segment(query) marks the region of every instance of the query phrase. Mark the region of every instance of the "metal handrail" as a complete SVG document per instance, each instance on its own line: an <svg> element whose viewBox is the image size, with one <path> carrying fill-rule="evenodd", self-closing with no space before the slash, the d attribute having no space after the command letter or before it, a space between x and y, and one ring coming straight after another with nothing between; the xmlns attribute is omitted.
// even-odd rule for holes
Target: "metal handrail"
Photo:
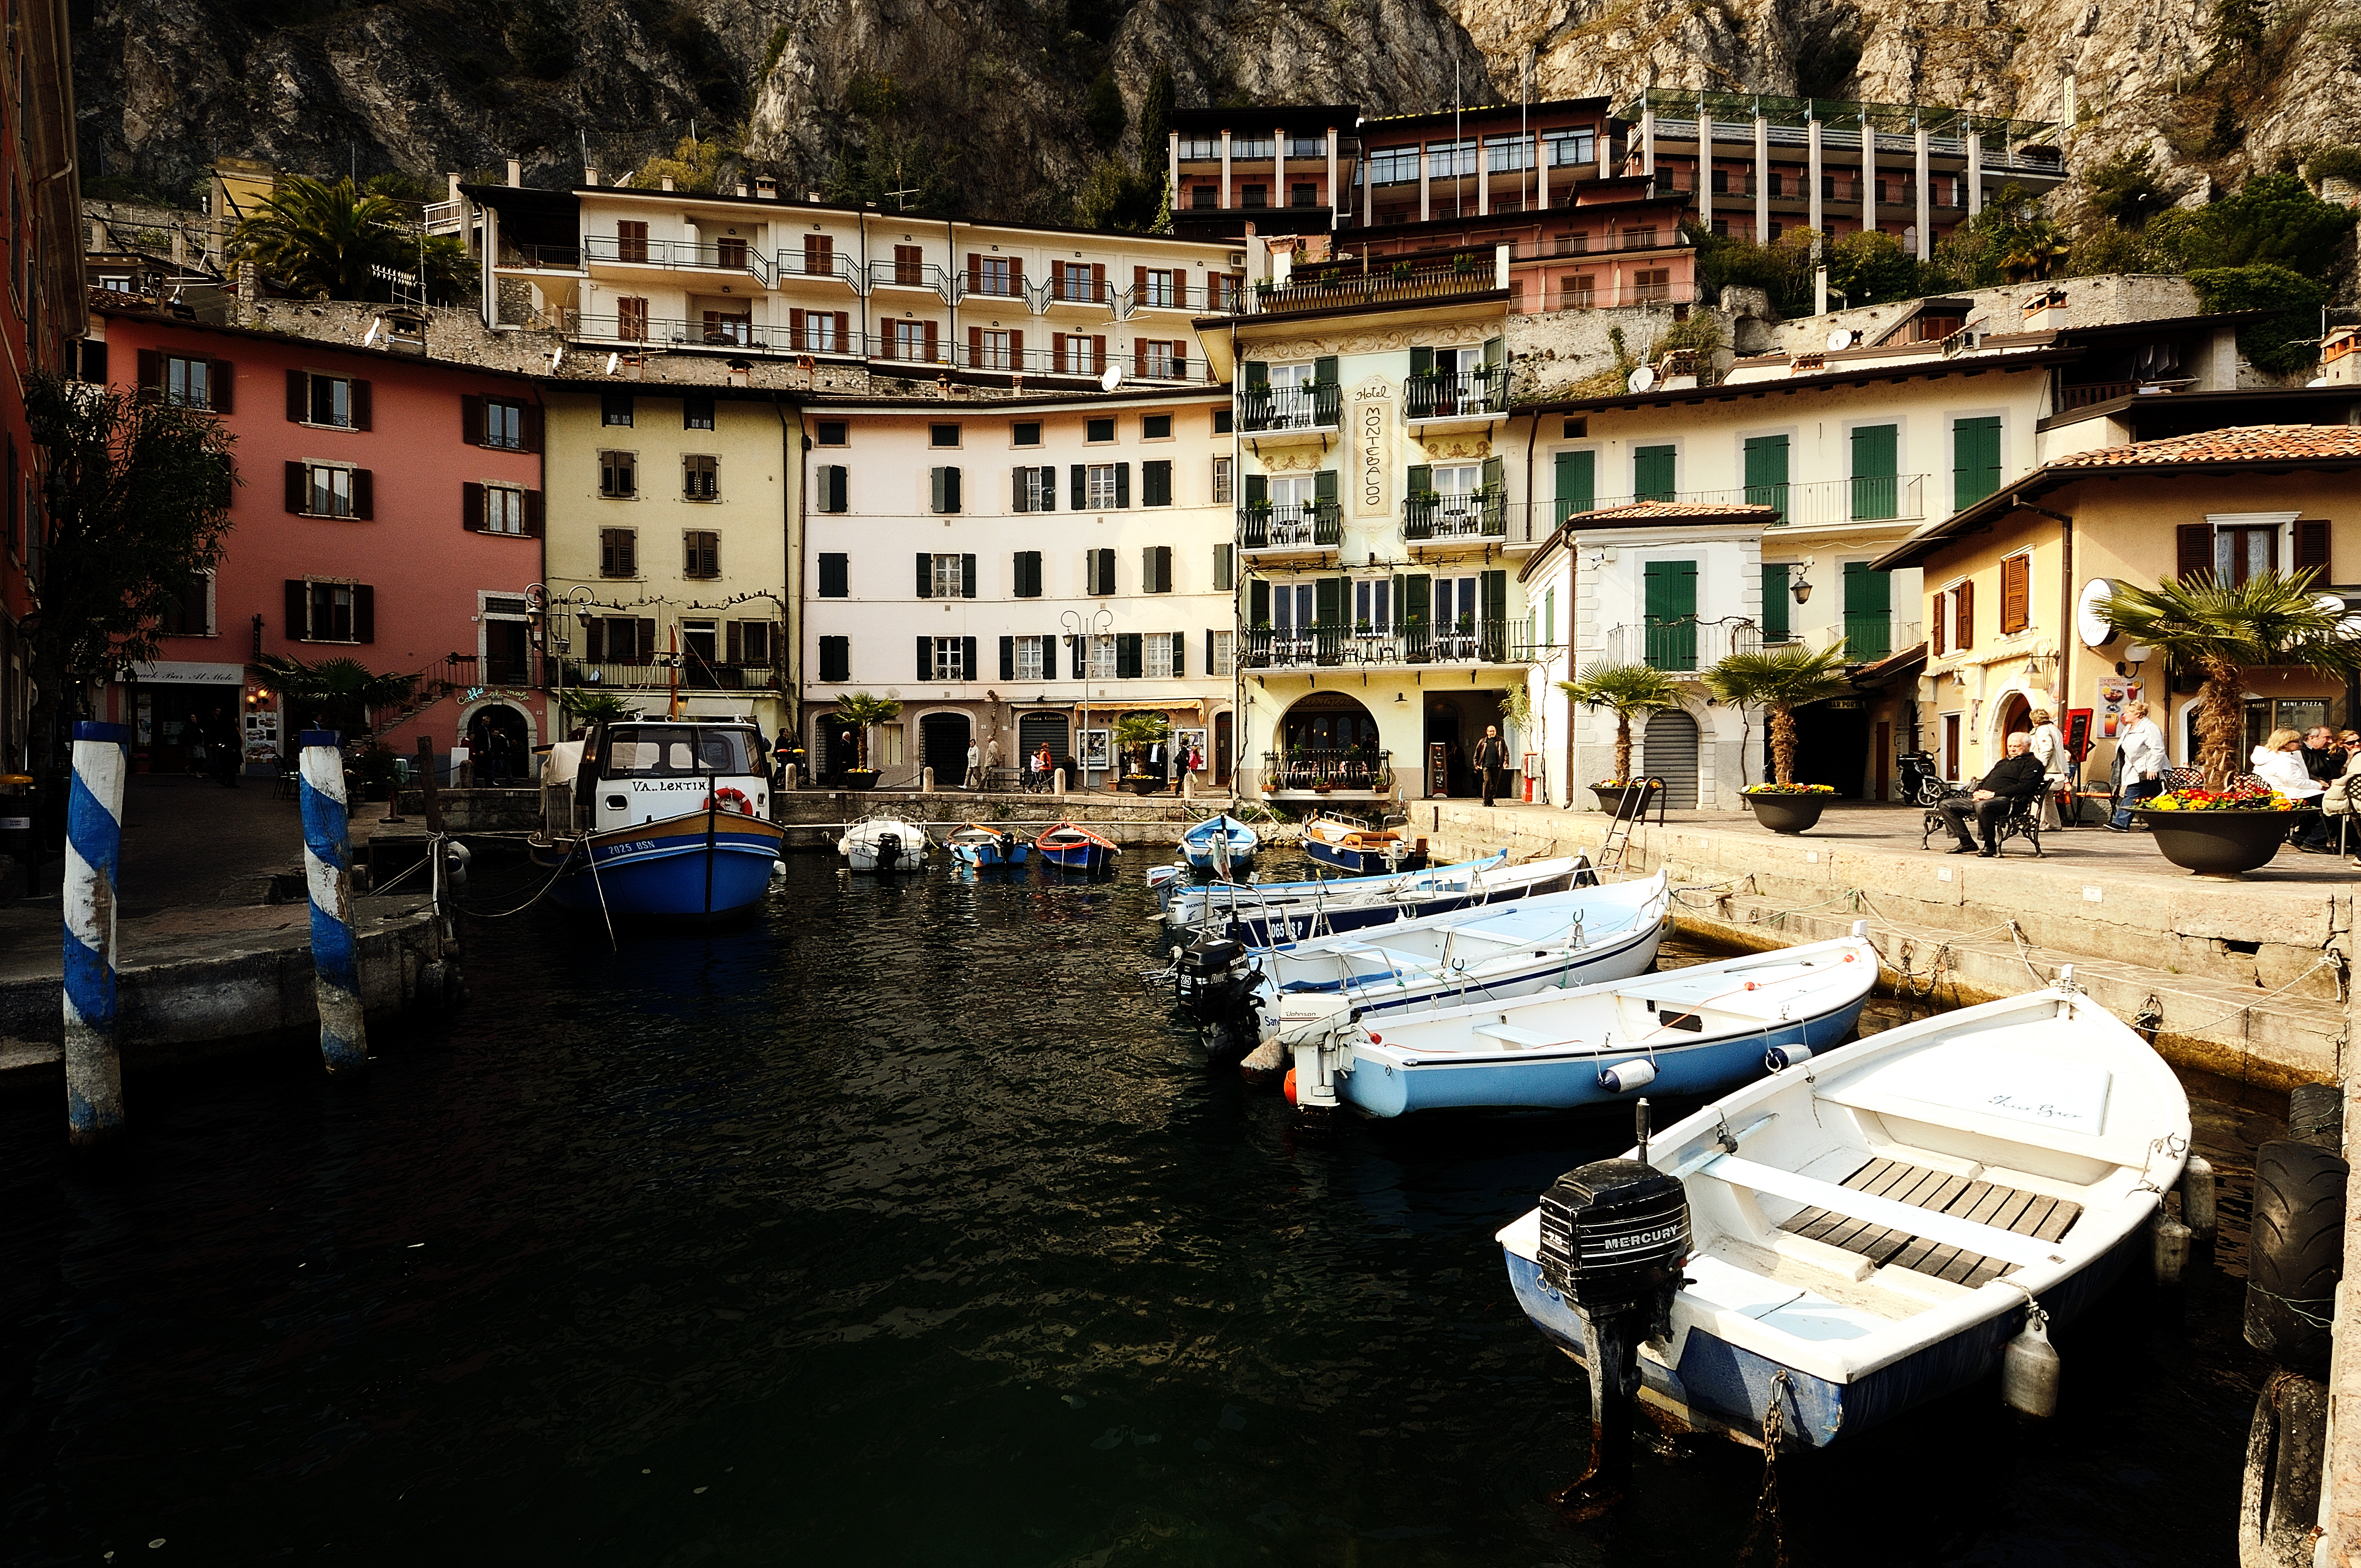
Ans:
<svg viewBox="0 0 2361 1568"><path fill-rule="evenodd" d="M589 261L623 265L636 265L746 273L767 285L772 281L770 260L743 243L716 244L652 238L642 239L607 235L587 235L583 241L583 258Z"/></svg>

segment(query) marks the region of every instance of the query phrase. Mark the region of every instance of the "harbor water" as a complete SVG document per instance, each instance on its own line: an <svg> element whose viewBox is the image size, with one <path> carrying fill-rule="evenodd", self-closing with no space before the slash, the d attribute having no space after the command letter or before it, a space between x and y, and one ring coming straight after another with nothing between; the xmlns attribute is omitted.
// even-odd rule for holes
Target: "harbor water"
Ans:
<svg viewBox="0 0 2361 1568"><path fill-rule="evenodd" d="M130 1150L98 1170L67 1157L61 1108L48 1096L0 1099L0 1561L9 1564L282 1562L1078 1568L1249 1563L1391 1565L1683 1564L1764 1563L2190 1564L2230 1562L2247 1420L2267 1369L2238 1337L2238 1280L2216 1270L2176 1303L2136 1284L2059 1333L2063 1409L2044 1426L2009 1416L1993 1386L1960 1394L1833 1450L1781 1461L1776 1520L1762 1518L1763 1456L1719 1438L1644 1442L1633 1508L1605 1525L1568 1523L1545 1498L1583 1467L1587 1387L1518 1312L1492 1236L1562 1170L1627 1145L1629 1117L1488 1116L1301 1128L1280 1099L1206 1069L1193 1038L1136 983L1165 938L1136 850L1098 883L1023 872L858 878L799 855L759 916L725 930L622 938L540 909L466 927L472 1004L434 1030L371 1029L376 1059L362 1083L326 1082L313 1050L130 1082ZM2225 1172L2224 1264L2235 1267L2251 1146L2279 1124L2216 1086L2196 1091L2199 1147ZM479 861L473 900L504 909L532 880Z"/></svg>

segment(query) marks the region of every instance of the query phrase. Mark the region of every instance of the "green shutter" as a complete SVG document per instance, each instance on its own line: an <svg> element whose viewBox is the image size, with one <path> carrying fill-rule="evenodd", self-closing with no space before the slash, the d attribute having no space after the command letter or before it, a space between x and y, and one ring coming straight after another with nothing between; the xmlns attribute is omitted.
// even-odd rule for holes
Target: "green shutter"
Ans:
<svg viewBox="0 0 2361 1568"><path fill-rule="evenodd" d="M1265 476L1258 474L1249 474L1244 477L1244 500L1249 510L1260 509L1268 506L1268 483Z"/></svg>
<svg viewBox="0 0 2361 1568"><path fill-rule="evenodd" d="M1636 500L1670 502L1675 500L1675 447L1668 444L1635 447L1633 451L1633 493Z"/></svg>
<svg viewBox="0 0 2361 1568"><path fill-rule="evenodd" d="M1172 675L1176 678L1186 677L1185 633L1176 631L1170 634L1172 646Z"/></svg>
<svg viewBox="0 0 2361 1568"><path fill-rule="evenodd" d="M1478 620L1479 657L1486 662L1499 663L1506 660L1507 603L1507 575L1504 569L1478 573Z"/></svg>
<svg viewBox="0 0 2361 1568"><path fill-rule="evenodd" d="M1030 510L1027 501L1027 484L1032 470L1028 467L1020 466L1012 470L1012 495L1011 510L1016 513L1025 513Z"/></svg>
<svg viewBox="0 0 2361 1568"><path fill-rule="evenodd" d="M918 553L916 557L917 565L916 579L917 584L916 592L917 598L926 598L931 597L932 556L928 553Z"/></svg>
<svg viewBox="0 0 2361 1568"><path fill-rule="evenodd" d="M1686 671L1697 668L1696 646L1697 569L1695 561L1656 561L1642 563L1645 620L1645 663L1662 670Z"/></svg>
<svg viewBox="0 0 2361 1568"><path fill-rule="evenodd" d="M1412 466L1408 469L1407 492L1411 499L1417 499L1433 489L1432 466L1421 464Z"/></svg>
<svg viewBox="0 0 2361 1568"><path fill-rule="evenodd" d="M1852 518L1857 521L1892 519L1898 515L1897 448L1898 427L1889 424L1855 427L1851 433Z"/></svg>
<svg viewBox="0 0 2361 1568"><path fill-rule="evenodd" d="M1313 382L1320 385L1336 385L1339 378L1339 360L1337 356L1325 356L1315 358Z"/></svg>
<svg viewBox="0 0 2361 1568"><path fill-rule="evenodd" d="M932 638L920 636L916 639L917 659L917 679L922 682L932 680Z"/></svg>
<svg viewBox="0 0 2361 1568"><path fill-rule="evenodd" d="M1268 627L1270 617L1270 590L1268 582L1260 578L1254 578L1248 584L1248 622L1250 627Z"/></svg>
<svg viewBox="0 0 2361 1568"><path fill-rule="evenodd" d="M1045 635L1039 638L1042 653L1044 681L1055 681L1058 677L1058 660L1057 656L1058 640L1055 635Z"/></svg>
<svg viewBox="0 0 2361 1568"><path fill-rule="evenodd" d="M1432 376L1434 366L1434 356L1433 347L1412 347L1411 351L1411 373L1412 377Z"/></svg>
<svg viewBox="0 0 2361 1568"><path fill-rule="evenodd" d="M1140 632L1118 633L1116 655L1116 676L1120 679L1133 679L1140 677L1143 665Z"/></svg>
<svg viewBox="0 0 2361 1568"><path fill-rule="evenodd" d="M1087 488L1086 466L1077 464L1071 466L1071 509L1077 511L1085 510L1087 503Z"/></svg>
<svg viewBox="0 0 2361 1568"><path fill-rule="evenodd" d="M1045 466L1040 468L1040 510L1045 512L1054 511L1055 471L1054 466Z"/></svg>
<svg viewBox="0 0 2361 1568"><path fill-rule="evenodd" d="M1872 570L1867 562L1847 562L1843 568L1843 608L1848 654L1854 661L1880 660L1892 652L1891 609L1891 573Z"/></svg>
<svg viewBox="0 0 2361 1568"><path fill-rule="evenodd" d="M1213 545L1213 587L1216 591L1227 592L1235 588L1232 569L1234 545L1226 543Z"/></svg>
<svg viewBox="0 0 2361 1568"><path fill-rule="evenodd" d="M947 470L939 466L930 468L930 510L939 515L946 510L944 477Z"/></svg>
<svg viewBox="0 0 2361 1568"><path fill-rule="evenodd" d="M1268 387L1268 361L1247 360L1242 363L1242 383L1248 387L1261 386Z"/></svg>
<svg viewBox="0 0 2361 1568"><path fill-rule="evenodd" d="M1596 504L1596 452L1585 450L1562 452L1555 454L1555 484L1556 521L1562 523L1566 517L1593 510Z"/></svg>
<svg viewBox="0 0 2361 1568"><path fill-rule="evenodd" d="M1954 510L1962 510L1996 492L2000 484L2001 420L1996 416L1957 421L1954 426Z"/></svg>
<svg viewBox="0 0 2361 1568"><path fill-rule="evenodd" d="M1127 462L1115 465L1115 508L1127 509L1130 505L1130 487L1131 465Z"/></svg>
<svg viewBox="0 0 2361 1568"><path fill-rule="evenodd" d="M1314 600L1315 626L1336 626L1344 623L1349 580L1342 577L1323 577L1316 580Z"/></svg>
<svg viewBox="0 0 2361 1568"><path fill-rule="evenodd" d="M1505 363L1505 342L1500 336L1486 339L1482 346L1482 360L1486 369L1497 368Z"/></svg>
<svg viewBox="0 0 2361 1568"><path fill-rule="evenodd" d="M1781 435L1746 439L1743 449L1745 504L1776 508L1781 514L1780 521L1784 522L1788 500L1789 467L1789 437Z"/></svg>
<svg viewBox="0 0 2361 1568"><path fill-rule="evenodd" d="M1000 637L999 678L1003 681L1013 681L1016 676L1015 636L1009 635Z"/></svg>
<svg viewBox="0 0 2361 1568"><path fill-rule="evenodd" d="M1314 494L1319 519L1324 520L1333 513L1339 498L1338 473L1332 469L1322 469L1314 474L1315 488ZM1320 532L1315 524L1315 543L1321 543ZM1324 543L1336 543L1333 538Z"/></svg>
<svg viewBox="0 0 2361 1568"><path fill-rule="evenodd" d="M972 599L976 597L977 573L977 556L972 554L963 554L961 559L962 598Z"/></svg>
<svg viewBox="0 0 2361 1568"><path fill-rule="evenodd" d="M1790 568L1785 563L1761 565L1762 605L1760 622L1763 641L1767 642L1785 641L1789 636Z"/></svg>

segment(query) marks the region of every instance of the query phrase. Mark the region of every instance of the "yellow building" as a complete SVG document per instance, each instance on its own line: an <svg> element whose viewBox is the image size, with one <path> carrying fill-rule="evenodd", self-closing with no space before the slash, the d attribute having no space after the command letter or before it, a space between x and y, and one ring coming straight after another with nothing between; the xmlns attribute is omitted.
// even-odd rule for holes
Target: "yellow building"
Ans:
<svg viewBox="0 0 2361 1568"><path fill-rule="evenodd" d="M2196 679L2168 671L2163 658L2116 635L2084 607L2115 584L2140 586L2205 571L2235 582L2264 569L2316 571L2315 588L2361 607L2361 428L2343 425L2249 425L2077 452L2052 461L1995 495L1922 530L1873 565L1879 569L1921 568L1929 657L1919 696L1948 777L1971 781L2001 759L2006 734L2024 728L2031 708L2049 708L2063 726L2087 708L2093 749L2082 770L2086 786L2107 781L2121 707L2136 696L2148 702L2177 766L2195 763ZM2269 729L2353 722L2345 685L2302 666L2249 669L2246 692L2250 747Z"/></svg>
<svg viewBox="0 0 2361 1568"><path fill-rule="evenodd" d="M576 390L558 382L547 391L545 583L554 607L553 638L566 638L566 685L637 696L642 713L662 713L676 689L685 714L753 718L767 735L792 726L793 658L786 625L797 591L789 537L798 439L791 412L769 396L656 383Z"/></svg>

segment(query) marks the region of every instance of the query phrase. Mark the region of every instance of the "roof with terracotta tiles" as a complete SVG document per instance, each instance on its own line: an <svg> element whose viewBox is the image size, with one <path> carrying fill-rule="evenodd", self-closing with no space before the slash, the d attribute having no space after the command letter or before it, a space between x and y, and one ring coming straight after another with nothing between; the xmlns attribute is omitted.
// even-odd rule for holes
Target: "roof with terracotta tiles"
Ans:
<svg viewBox="0 0 2361 1568"><path fill-rule="evenodd" d="M1728 505L1642 501L1573 513L1565 521L1568 524L1585 527L1634 525L1660 522L1732 521L1775 521L1779 515L1778 509L1765 505L1731 504Z"/></svg>
<svg viewBox="0 0 2361 1568"><path fill-rule="evenodd" d="M2326 459L2361 459L2361 428L2348 425L2256 425L2233 427L2153 441L2096 448L2061 457L2048 466L2062 469L2151 466L2191 464L2269 463Z"/></svg>

